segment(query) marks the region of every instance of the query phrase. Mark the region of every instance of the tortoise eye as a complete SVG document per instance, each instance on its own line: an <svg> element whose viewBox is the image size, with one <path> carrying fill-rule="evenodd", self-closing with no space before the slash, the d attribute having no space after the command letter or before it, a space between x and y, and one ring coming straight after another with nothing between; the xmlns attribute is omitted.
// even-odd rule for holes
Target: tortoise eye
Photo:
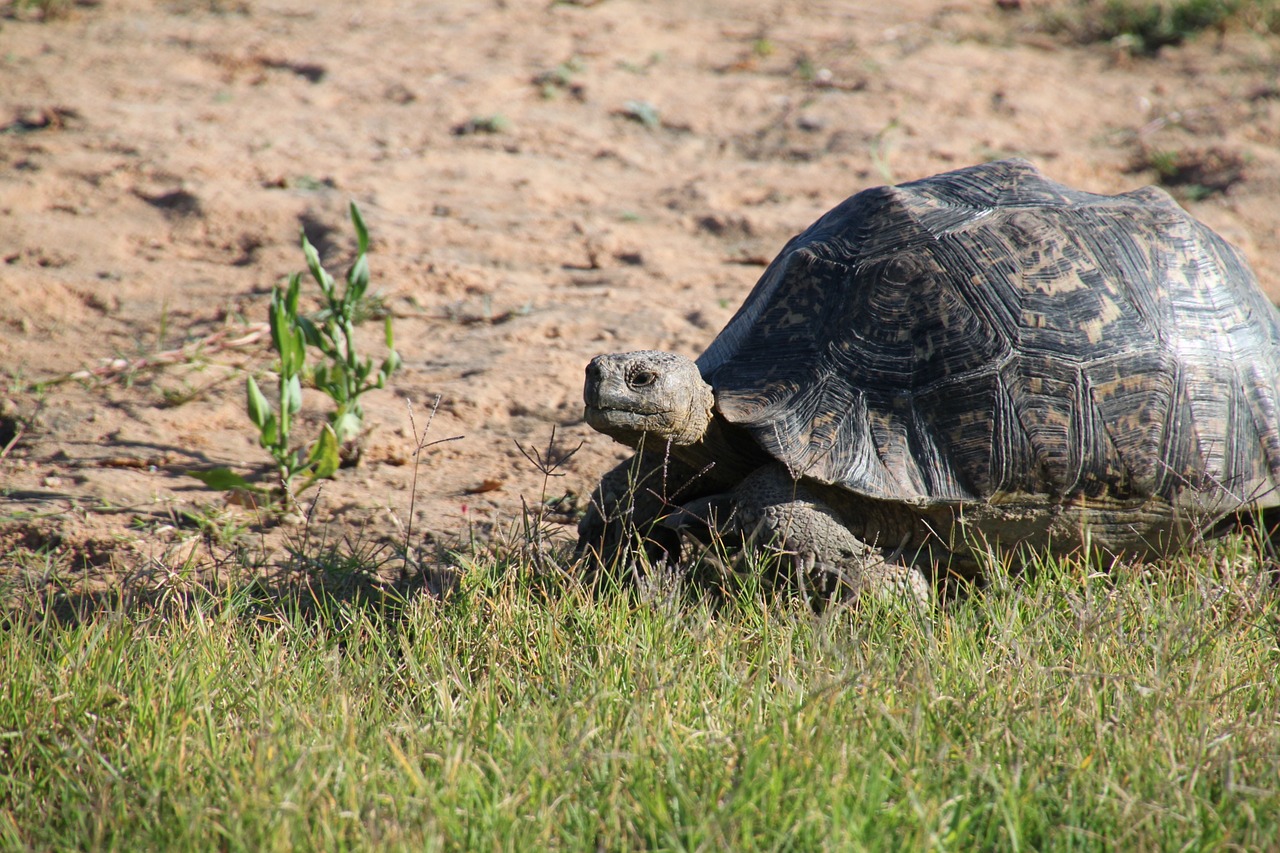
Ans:
<svg viewBox="0 0 1280 853"><path fill-rule="evenodd" d="M635 373L630 380L630 384L634 387L645 387L653 384L656 380L656 375L653 371L642 370Z"/></svg>

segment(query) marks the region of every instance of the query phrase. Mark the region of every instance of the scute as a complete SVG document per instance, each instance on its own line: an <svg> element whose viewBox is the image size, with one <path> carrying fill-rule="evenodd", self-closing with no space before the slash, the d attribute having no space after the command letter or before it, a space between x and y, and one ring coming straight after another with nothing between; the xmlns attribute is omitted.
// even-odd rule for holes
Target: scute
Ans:
<svg viewBox="0 0 1280 853"><path fill-rule="evenodd" d="M1204 507L1252 498L1280 483L1280 362L1280 313L1263 297L1241 255L1161 192L1150 188L1116 196L1093 195L1050 182L1024 160L992 163L852 196L790 242L766 271L745 304L697 362L725 420L745 427L760 445L793 472L870 497L921 505L995 499L1004 494L1036 494L1067 502L1097 496L1138 500L1197 492Z"/></svg>

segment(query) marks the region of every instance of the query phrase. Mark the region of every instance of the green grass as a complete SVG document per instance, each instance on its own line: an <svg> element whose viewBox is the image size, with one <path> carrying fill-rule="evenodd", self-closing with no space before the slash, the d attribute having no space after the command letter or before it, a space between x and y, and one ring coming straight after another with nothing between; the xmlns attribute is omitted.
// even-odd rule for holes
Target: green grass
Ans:
<svg viewBox="0 0 1280 853"><path fill-rule="evenodd" d="M815 617L802 606L745 591L716 606L687 596L589 595L573 582L484 558L468 563L451 598L356 604L304 596L292 604L233 591L196 593L145 606L103 606L72 620L30 598L11 605L0 638L0 849L637 849L1125 849L1270 848L1280 825L1280 703L1277 596L1222 575L1207 558L1104 576L1077 564L1050 565L1026 582L1000 583L940 611L929 624L872 607ZM1245 558L1226 549L1228 566Z"/></svg>

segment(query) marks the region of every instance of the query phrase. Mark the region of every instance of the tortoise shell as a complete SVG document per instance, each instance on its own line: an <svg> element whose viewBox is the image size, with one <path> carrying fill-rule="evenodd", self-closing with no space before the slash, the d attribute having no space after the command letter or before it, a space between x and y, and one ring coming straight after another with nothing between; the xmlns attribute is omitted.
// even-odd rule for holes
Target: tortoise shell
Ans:
<svg viewBox="0 0 1280 853"><path fill-rule="evenodd" d="M1241 253L1154 187L1110 197L1078 191L1048 180L1027 161L1007 159L896 186L870 189L849 198L788 243L698 363L723 419L746 429L760 446L794 473L872 498L926 506L1033 496L1054 501L1192 499L1198 507L1230 509L1273 493L1280 476L1280 312L1265 298Z"/></svg>

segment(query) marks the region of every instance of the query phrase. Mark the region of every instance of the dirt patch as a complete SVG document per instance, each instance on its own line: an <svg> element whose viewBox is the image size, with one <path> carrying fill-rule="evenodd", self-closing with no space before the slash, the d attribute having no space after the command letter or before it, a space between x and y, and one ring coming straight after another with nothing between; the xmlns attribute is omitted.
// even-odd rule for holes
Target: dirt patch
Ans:
<svg viewBox="0 0 1280 853"><path fill-rule="evenodd" d="M1062 182L1106 193L1160 180L1213 190L1182 195L1193 212L1243 248L1272 294L1280 296L1280 41L1231 28L1141 57L1053 37L1030 4L909 1L887 5L768 3L304 4L282 0L234 4L126 1L90 6L63 4L51 20L21 13L0 23L0 361L7 379L0 419L0 549L16 567L20 552L69 550L86 572L109 572L146 554L158 559L245 535L270 554L299 529L262 526L253 512L185 475L186 470L226 465L248 476L267 471L244 410L243 374L271 366L263 336L230 347L265 318L269 288L303 265L297 237L304 229L332 269L344 269L354 250L345 207L357 200L370 229L373 288L393 315L404 369L368 400L370 431L362 463L308 496L311 529L395 542L410 524L414 416L420 429L438 395L431 436L464 438L432 447L420 461L411 527L430 542L456 542L513 529L526 508L554 501L552 519L566 522L597 476L624 453L581 423L582 366L598 352L657 347L696 356L728 319L774 252L820 214L857 190L1007 155L1025 155ZM583 447L548 478L525 458L528 447L545 449L554 428L558 448ZM125 365L107 381L66 382L35 393L30 384L101 365ZM304 429L318 424L320 399L312 392L304 402ZM360 327L371 354L379 353L381 328ZM145 367L171 352L183 354L159 370Z"/></svg>

